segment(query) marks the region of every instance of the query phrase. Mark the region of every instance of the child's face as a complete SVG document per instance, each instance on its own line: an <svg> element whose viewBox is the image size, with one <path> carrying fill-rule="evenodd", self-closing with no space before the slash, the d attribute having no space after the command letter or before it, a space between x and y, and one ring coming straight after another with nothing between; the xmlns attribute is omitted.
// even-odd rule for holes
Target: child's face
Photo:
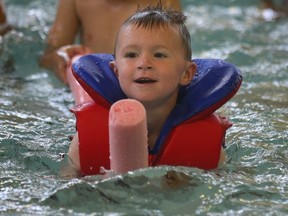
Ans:
<svg viewBox="0 0 288 216"><path fill-rule="evenodd" d="M176 101L180 84L181 85L187 85L193 78L196 68L195 64L190 61L185 60L185 52L183 46L183 44L178 32L173 28L155 28L149 29L138 28L134 26L128 26L123 28L122 28L119 34L116 46L116 61L111 63L111 64L118 77L122 89L128 98L132 98L140 101L145 105L159 104L163 105L167 104L174 105Z"/></svg>

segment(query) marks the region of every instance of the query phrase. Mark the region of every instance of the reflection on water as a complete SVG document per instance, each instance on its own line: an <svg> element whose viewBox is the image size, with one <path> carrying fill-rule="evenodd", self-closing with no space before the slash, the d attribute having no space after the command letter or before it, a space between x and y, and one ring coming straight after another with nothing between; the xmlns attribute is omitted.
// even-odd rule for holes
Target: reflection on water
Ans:
<svg viewBox="0 0 288 216"><path fill-rule="evenodd" d="M67 152L70 137L74 132L75 119L69 110L73 103L73 99L67 88L63 85L48 71L37 67L37 58L43 47L43 41L55 13L54 8L57 1L53 0L42 2L34 0L25 1L6 0L10 22L18 27L0 40L0 212L6 215L57 215L95 213L107 213L139 215L182 215L186 214L213 215L286 215L288 211L288 146L288 90L288 45L287 18L281 18L276 21L264 21L259 6L261 1L209 1L209 4L195 0L183 0L185 11L189 17L188 25L191 32L194 58L222 58L240 67L244 77L243 85L236 96L218 111L230 117L234 124L227 134L227 152L229 163L220 169L212 172L204 172L197 169L177 167L160 167L133 172L126 175L104 179L100 176L87 177L83 179L63 179L58 175L67 158L62 159L61 154ZM186 184L176 189L165 186L162 181L169 170L185 173Z"/></svg>

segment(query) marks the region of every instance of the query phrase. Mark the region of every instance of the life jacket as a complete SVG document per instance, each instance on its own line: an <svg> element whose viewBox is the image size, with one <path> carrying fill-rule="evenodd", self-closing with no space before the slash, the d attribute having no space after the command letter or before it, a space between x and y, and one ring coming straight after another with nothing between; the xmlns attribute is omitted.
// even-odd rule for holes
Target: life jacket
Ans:
<svg viewBox="0 0 288 216"><path fill-rule="evenodd" d="M149 149L149 166L163 165L184 166L196 167L207 170L217 168L220 155L221 147L224 141L226 130L232 125L227 118L217 116L214 112L216 110L234 96L240 87L242 80L241 72L233 65L222 60L214 59L196 59L197 71L192 81L188 86L182 87L179 92L177 104L170 114L162 129L153 149ZM78 59L72 66L72 70L75 77L93 100L76 106L72 110L76 116L76 128L78 132L79 140L79 150L81 173L84 175L90 175L99 174L102 168L110 170L108 125L109 109L112 104L119 100L127 98L121 89L118 79L109 66L109 62L114 60L114 56L109 54L89 54Z"/></svg>

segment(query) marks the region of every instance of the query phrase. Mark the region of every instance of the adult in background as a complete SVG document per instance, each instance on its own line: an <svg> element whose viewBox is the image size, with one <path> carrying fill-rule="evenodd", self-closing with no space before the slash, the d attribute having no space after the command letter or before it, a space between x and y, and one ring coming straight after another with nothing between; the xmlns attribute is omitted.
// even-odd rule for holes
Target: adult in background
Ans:
<svg viewBox="0 0 288 216"><path fill-rule="evenodd" d="M60 79L65 83L67 83L66 69L71 64L71 60L74 56L86 54L93 52L102 53L113 53L115 39L118 31L122 23L130 16L136 12L138 8L143 8L149 5L155 5L160 2L164 7L171 8L177 11L181 10L180 0L104 0L59 0L58 8L55 20L49 32L47 40L47 46L40 60L40 65L46 68L53 70ZM79 45L74 45L78 37Z"/></svg>

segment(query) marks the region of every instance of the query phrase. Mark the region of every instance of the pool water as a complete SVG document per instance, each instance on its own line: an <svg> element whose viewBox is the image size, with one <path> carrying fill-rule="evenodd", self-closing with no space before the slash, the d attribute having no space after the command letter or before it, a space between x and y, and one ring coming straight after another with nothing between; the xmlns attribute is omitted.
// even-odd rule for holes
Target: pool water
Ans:
<svg viewBox="0 0 288 216"><path fill-rule="evenodd" d="M236 96L217 112L229 116L235 125L228 131L226 140L228 161L224 167L210 172L205 172L199 169L183 167L158 167L135 171L127 174L104 179L100 176L72 179L62 178L59 173L66 163L66 159L61 159L61 154L67 152L70 141L69 136L75 133L75 118L69 111L73 104L73 99L69 89L65 86L49 71L38 67L37 60L44 46L44 41L55 14L56 0L39 1L35 0L18 1L14 0L5 0L10 22L17 28L0 39L0 214L7 215L147 215L288 215L288 60L288 17L271 18L263 16L260 0L247 1L221 0L217 1L183 0L183 8L189 17L188 24L191 33L194 58L219 58L224 59L238 66L243 73L244 78L242 86ZM163 185L163 179L169 172L184 173L187 177L185 183L174 188Z"/></svg>

